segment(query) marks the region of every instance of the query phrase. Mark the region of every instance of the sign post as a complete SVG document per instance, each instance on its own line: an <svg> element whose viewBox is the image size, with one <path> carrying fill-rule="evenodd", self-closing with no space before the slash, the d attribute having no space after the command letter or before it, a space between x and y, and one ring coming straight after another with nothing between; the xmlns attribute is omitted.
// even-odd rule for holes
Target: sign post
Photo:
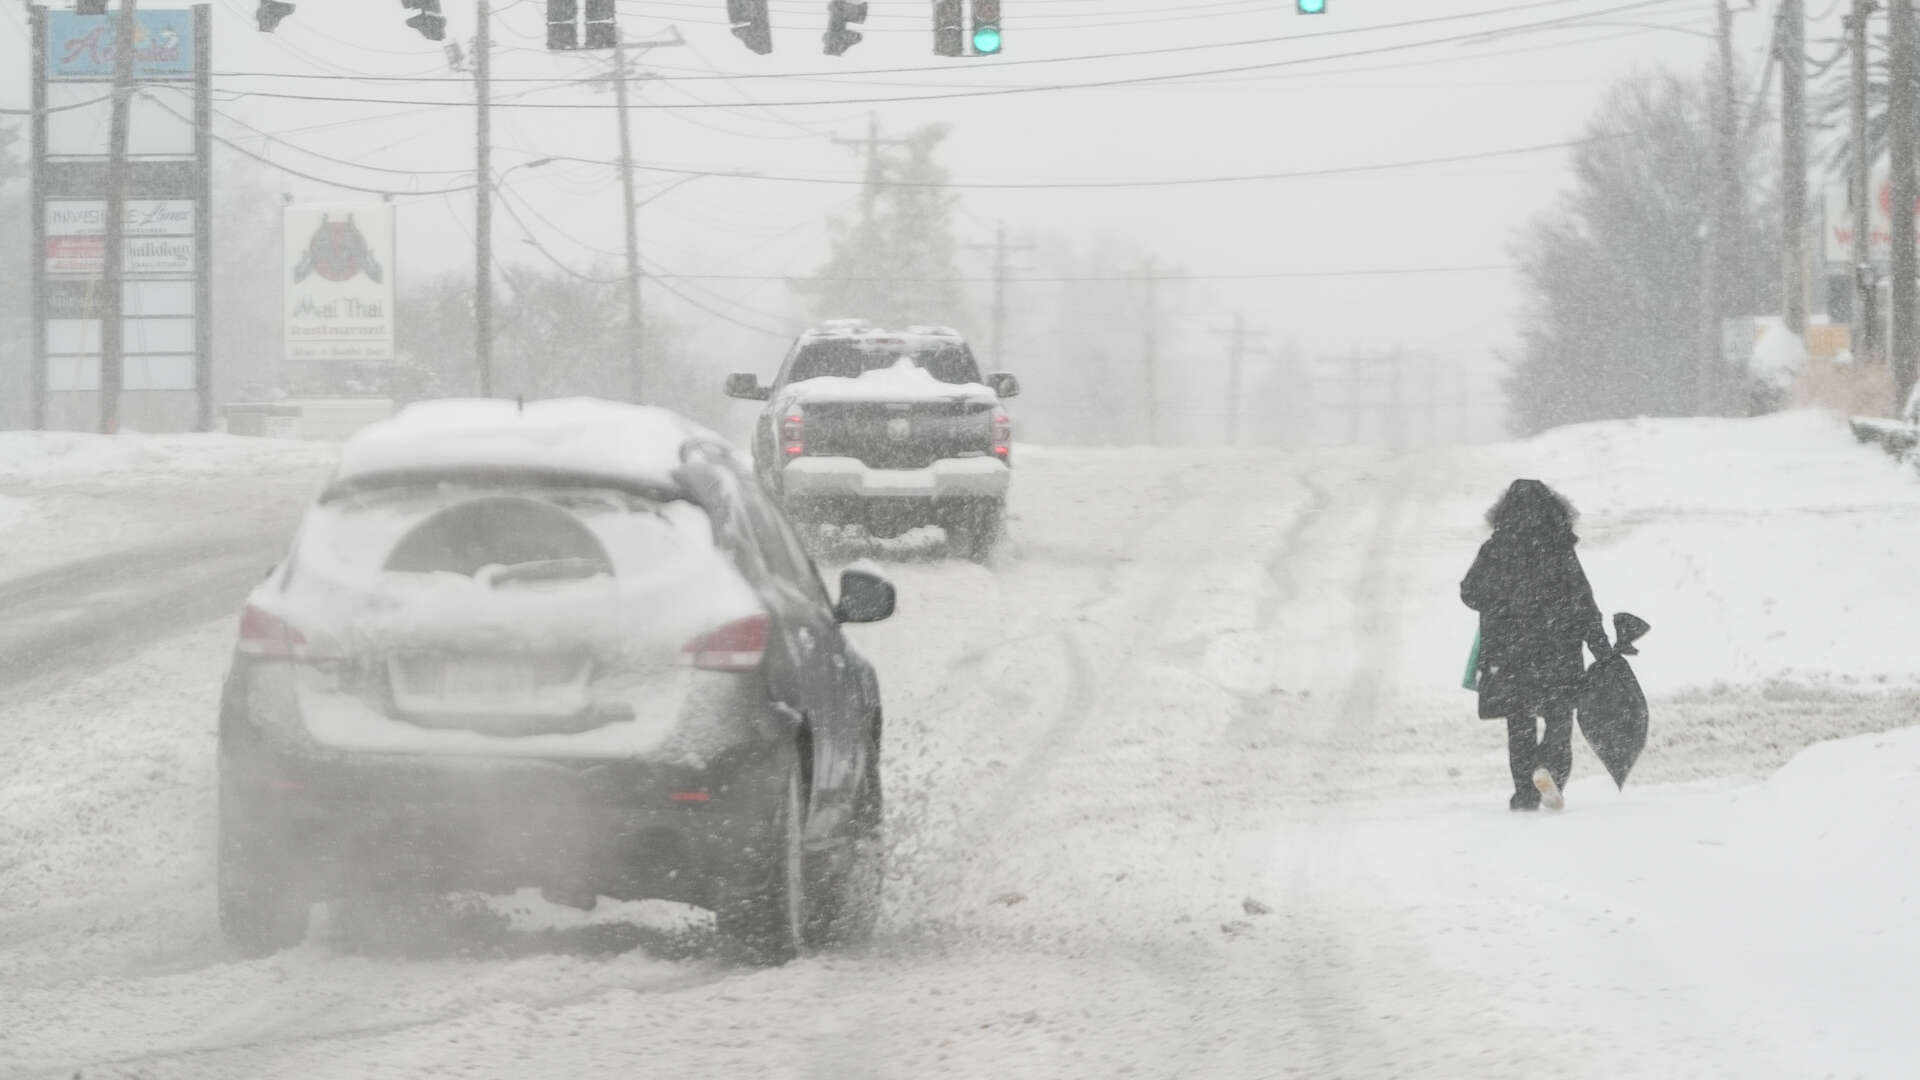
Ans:
<svg viewBox="0 0 1920 1080"><path fill-rule="evenodd" d="M31 418L35 428L89 428L112 423L117 412L142 430L207 430L211 425L211 330L210 7L202 3L188 10L135 10L128 52L121 52L119 17L33 7L32 232L35 255L32 277ZM112 175L107 127L114 67L124 54L131 81L124 108L127 166L120 178ZM112 396L106 355L115 336L123 344L120 392ZM124 215L111 221L108 208L118 179L124 179Z"/></svg>

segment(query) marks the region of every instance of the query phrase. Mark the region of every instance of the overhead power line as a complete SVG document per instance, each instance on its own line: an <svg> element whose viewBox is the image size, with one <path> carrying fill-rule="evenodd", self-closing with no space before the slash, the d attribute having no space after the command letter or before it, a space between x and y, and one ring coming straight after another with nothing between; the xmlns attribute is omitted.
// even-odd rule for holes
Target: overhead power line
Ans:
<svg viewBox="0 0 1920 1080"><path fill-rule="evenodd" d="M1081 190L1174 187L1300 179L1379 172L1535 154L1628 137L1638 132L1619 133L1451 155L1324 168L1210 176L1099 181L918 181L732 172L686 168L648 163L635 163L634 169L678 175L730 176L749 180L851 186L874 184L885 187L972 190ZM618 162L554 155L556 161L617 167Z"/></svg>
<svg viewBox="0 0 1920 1080"><path fill-rule="evenodd" d="M1500 272L1516 269L1515 263L1318 270L1300 270L1235 273L1169 273L1154 275L1160 280L1224 281L1241 280L1275 280L1432 275ZM913 277L890 276L882 277L796 275L697 274L650 275L679 280L825 282L867 283L898 282L934 284L975 283L994 283L997 279L991 276ZM1112 274L1108 275L1050 275L1007 277L1007 283L1034 284L1137 282L1147 280L1147 274Z"/></svg>

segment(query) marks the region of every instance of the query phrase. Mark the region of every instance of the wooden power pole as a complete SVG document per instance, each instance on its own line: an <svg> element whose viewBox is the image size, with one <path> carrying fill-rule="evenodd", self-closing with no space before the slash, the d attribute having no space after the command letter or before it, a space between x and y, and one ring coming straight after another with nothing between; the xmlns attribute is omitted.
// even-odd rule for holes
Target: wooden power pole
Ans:
<svg viewBox="0 0 1920 1080"><path fill-rule="evenodd" d="M1852 9L1847 19L1851 57L1850 113L1851 129L1850 205L1852 230L1851 273L1855 295L1850 340L1851 351L1862 363L1877 360L1880 354L1875 306L1877 286L1871 263L1871 156L1867 147L1867 85L1869 69L1869 26L1876 0L1852 0Z"/></svg>
<svg viewBox="0 0 1920 1080"><path fill-rule="evenodd" d="M1263 338L1268 335L1266 330L1248 330L1243 312L1235 311L1232 328L1212 330L1215 335L1227 338L1229 342L1229 374L1227 386L1227 446L1239 446L1240 440L1245 354L1247 341L1252 338Z"/></svg>
<svg viewBox="0 0 1920 1080"><path fill-rule="evenodd" d="M1805 336L1808 308L1808 178L1807 173L1805 0L1780 0L1779 58L1781 63L1783 254L1784 322L1795 335Z"/></svg>
<svg viewBox="0 0 1920 1080"><path fill-rule="evenodd" d="M972 244L968 248L993 251L994 257L994 292L992 312L992 362L994 367L1007 368L1004 340L1007 312L1006 294L1010 276L1009 253L1032 250L1032 244L1008 245L1005 224L1002 220L996 227L995 241L992 245Z"/></svg>
<svg viewBox="0 0 1920 1080"><path fill-rule="evenodd" d="M102 255L104 303L102 315L99 432L112 434L118 430L124 373L124 230L130 174L128 155L129 114L136 35L136 0L120 0L114 40L114 63L110 110L107 184ZM44 258L44 252L35 252L35 258Z"/></svg>
<svg viewBox="0 0 1920 1080"><path fill-rule="evenodd" d="M1896 0L1890 6L1891 52L1889 100L1891 195L1891 356L1895 387L1894 411L1902 416L1915 382L1916 338L1916 261L1915 238L1916 154L1915 125L1916 28L1912 4L1906 0Z"/></svg>
<svg viewBox="0 0 1920 1080"><path fill-rule="evenodd" d="M477 28L475 43L476 63L476 183L475 309L476 325L475 352L480 397L492 397L492 340L493 334L491 224L491 199L494 182L490 162L490 16L488 0L476 0Z"/></svg>
<svg viewBox="0 0 1920 1080"><path fill-rule="evenodd" d="M628 77L624 37L617 37L614 53L614 89L616 98L625 232L626 279L630 396L635 403L644 403L644 329L637 229L637 206L634 195L633 157L629 118Z"/></svg>

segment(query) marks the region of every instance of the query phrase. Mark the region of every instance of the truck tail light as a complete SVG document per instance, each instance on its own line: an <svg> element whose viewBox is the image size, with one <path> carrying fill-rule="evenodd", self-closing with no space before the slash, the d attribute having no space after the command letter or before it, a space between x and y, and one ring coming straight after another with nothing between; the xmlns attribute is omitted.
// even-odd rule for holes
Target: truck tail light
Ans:
<svg viewBox="0 0 1920 1080"><path fill-rule="evenodd" d="M784 453L790 457L803 455L805 450L803 417L798 413L786 415L781 424L781 434Z"/></svg>
<svg viewBox="0 0 1920 1080"><path fill-rule="evenodd" d="M1004 411L996 410L993 416L993 452L995 456L1004 460L1010 457L1012 428L1010 416Z"/></svg>

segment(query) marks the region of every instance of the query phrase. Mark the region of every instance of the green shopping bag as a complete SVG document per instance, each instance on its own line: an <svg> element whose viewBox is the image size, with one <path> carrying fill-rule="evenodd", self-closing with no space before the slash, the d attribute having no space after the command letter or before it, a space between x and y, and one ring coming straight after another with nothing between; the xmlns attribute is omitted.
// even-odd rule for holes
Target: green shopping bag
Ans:
<svg viewBox="0 0 1920 1080"><path fill-rule="evenodd" d="M1462 688L1471 691L1477 691L1477 670L1481 643L1479 631L1477 629L1468 659L1462 681Z"/></svg>

